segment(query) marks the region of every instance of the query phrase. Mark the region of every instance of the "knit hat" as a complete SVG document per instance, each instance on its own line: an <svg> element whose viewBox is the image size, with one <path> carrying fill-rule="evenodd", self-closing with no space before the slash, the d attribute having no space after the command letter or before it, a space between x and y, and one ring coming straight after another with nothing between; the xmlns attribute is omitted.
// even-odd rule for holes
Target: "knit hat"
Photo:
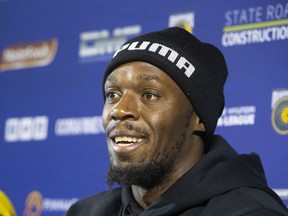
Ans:
<svg viewBox="0 0 288 216"><path fill-rule="evenodd" d="M225 60L221 52L213 45L202 42L184 29L177 27L174 27L138 36L129 40L116 52L108 65L104 74L103 85L104 86L107 76L117 67L125 63L136 61L140 61L149 63L159 68L170 76L181 89L191 103L204 126L209 134L213 134L217 124L218 119L222 113L224 105L224 98L223 89L228 73Z"/></svg>

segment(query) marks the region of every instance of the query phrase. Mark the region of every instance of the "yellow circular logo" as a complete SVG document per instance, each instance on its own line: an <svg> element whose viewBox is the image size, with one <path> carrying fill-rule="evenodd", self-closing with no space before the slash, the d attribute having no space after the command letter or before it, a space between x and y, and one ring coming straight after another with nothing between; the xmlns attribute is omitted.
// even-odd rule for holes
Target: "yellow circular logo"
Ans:
<svg viewBox="0 0 288 216"><path fill-rule="evenodd" d="M288 107L286 108L284 108L282 113L281 116L282 121L286 124L288 123Z"/></svg>
<svg viewBox="0 0 288 216"><path fill-rule="evenodd" d="M26 207L24 211L24 216L40 216L42 211L42 194L37 191L33 191L27 196L25 204L26 206Z"/></svg>
<svg viewBox="0 0 288 216"><path fill-rule="evenodd" d="M0 215L7 216L14 216L16 215L15 210L13 206L11 201L10 201L8 197L4 192L0 190Z"/></svg>
<svg viewBox="0 0 288 216"><path fill-rule="evenodd" d="M288 134L288 97L283 97L285 98L280 99L278 103L274 106L272 113L272 123L273 127L277 133L284 135Z"/></svg>

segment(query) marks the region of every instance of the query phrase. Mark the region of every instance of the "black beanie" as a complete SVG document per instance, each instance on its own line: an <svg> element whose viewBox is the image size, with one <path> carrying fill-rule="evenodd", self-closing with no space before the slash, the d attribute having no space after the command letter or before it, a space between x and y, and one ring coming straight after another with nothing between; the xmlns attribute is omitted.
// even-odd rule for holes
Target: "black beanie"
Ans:
<svg viewBox="0 0 288 216"><path fill-rule="evenodd" d="M224 98L223 89L228 73L225 60L221 52L213 45L201 42L194 36L182 28L176 27L172 27L160 31L138 36L129 40L116 52L108 65L104 74L103 85L104 86L107 76L117 67L125 63L136 61L140 61L149 63L159 68L170 76L181 89L188 98L195 110L201 121L204 125L208 134L213 134L217 124L218 119L222 113L224 105Z"/></svg>

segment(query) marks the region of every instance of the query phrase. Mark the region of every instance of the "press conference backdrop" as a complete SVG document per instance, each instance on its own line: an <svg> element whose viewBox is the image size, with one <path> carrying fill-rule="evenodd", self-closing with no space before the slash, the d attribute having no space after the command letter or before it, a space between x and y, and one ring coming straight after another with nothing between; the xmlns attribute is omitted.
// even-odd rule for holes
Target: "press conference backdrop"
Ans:
<svg viewBox="0 0 288 216"><path fill-rule="evenodd" d="M121 1L103 0L72 0L68 1L52 0L0 0L0 174L0 188L10 200L18 215L32 216L41 215L63 215L69 206L79 199L107 189L105 182L105 175L109 162L101 118L103 104L102 89L102 76L109 59L124 41L139 34L162 29L171 26L181 26L203 40L216 45L225 55L229 70L229 76L225 90L226 98L226 105L215 132L224 136L239 153L257 152L261 156L269 184L288 205L288 54L288 0L233 1L193 0L125 0Z"/></svg>

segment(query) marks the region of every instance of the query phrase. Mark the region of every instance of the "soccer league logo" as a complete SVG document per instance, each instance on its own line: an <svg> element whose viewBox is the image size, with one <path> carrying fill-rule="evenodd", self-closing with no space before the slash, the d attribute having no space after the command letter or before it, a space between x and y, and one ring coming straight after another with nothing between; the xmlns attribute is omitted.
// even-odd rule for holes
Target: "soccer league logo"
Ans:
<svg viewBox="0 0 288 216"><path fill-rule="evenodd" d="M281 90L277 90L273 91L272 96L272 123L274 130L278 133L283 135L287 135L288 133L288 89L283 89Z"/></svg>

